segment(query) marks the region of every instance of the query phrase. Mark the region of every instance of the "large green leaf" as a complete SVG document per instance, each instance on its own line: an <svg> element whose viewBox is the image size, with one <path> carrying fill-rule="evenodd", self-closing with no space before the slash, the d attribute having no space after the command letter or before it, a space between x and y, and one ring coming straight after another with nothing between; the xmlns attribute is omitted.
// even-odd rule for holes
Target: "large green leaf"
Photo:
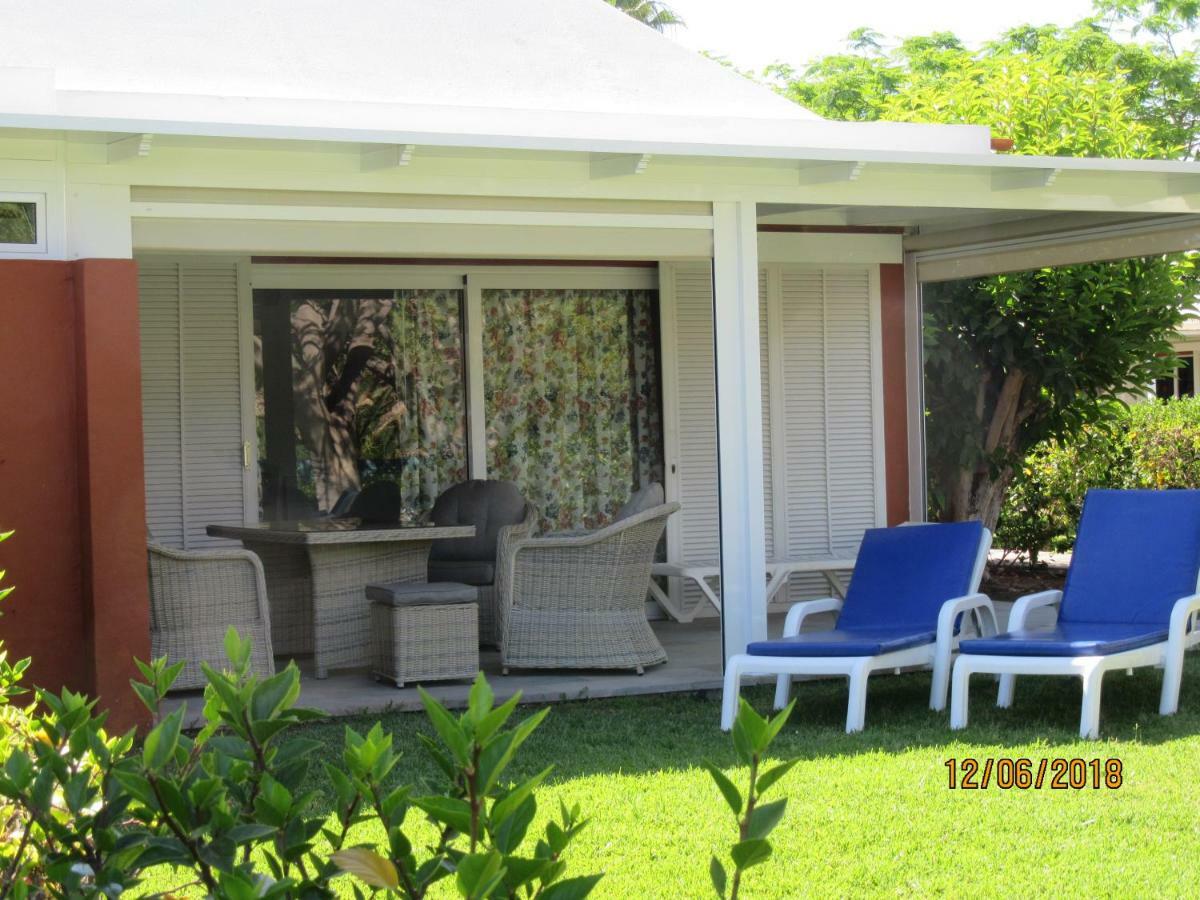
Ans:
<svg viewBox="0 0 1200 900"><path fill-rule="evenodd" d="M143 747L143 765L148 771L155 772L161 769L173 756L179 741L185 708L181 706L166 716L162 722L147 734Z"/></svg>
<svg viewBox="0 0 1200 900"><path fill-rule="evenodd" d="M764 839L758 838L754 839L748 839L735 844L731 850L731 856L737 869L747 869L766 861L770 857L772 850L770 843Z"/></svg>
<svg viewBox="0 0 1200 900"><path fill-rule="evenodd" d="M737 788L723 771L712 763L705 761L703 765L719 788L727 804L735 816L740 816L743 808L743 798Z"/></svg>
<svg viewBox="0 0 1200 900"><path fill-rule="evenodd" d="M589 875L569 878L554 882L540 894L541 900L580 900L589 896L603 875Z"/></svg>
<svg viewBox="0 0 1200 900"><path fill-rule="evenodd" d="M763 794L789 772L800 760L797 758L779 764L771 768L759 775L756 784L756 790L759 795Z"/></svg>
<svg viewBox="0 0 1200 900"><path fill-rule="evenodd" d="M428 816L438 822L449 826L462 833L469 833L471 828L471 809L467 801L454 798L434 795L412 799L413 805L425 812Z"/></svg>
<svg viewBox="0 0 1200 900"><path fill-rule="evenodd" d="M750 817L747 830L747 839L753 839L766 838L778 824L785 812L788 800L784 798L773 802L760 805L756 807Z"/></svg>
<svg viewBox="0 0 1200 900"><path fill-rule="evenodd" d="M727 890L727 875L724 867L717 857L713 856L710 862L709 870L711 883L718 897L724 900Z"/></svg>

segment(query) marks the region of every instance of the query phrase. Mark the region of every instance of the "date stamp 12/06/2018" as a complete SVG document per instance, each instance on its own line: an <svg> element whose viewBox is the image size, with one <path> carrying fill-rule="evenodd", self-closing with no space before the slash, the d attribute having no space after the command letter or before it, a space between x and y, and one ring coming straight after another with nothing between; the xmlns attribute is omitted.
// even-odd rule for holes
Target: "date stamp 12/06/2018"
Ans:
<svg viewBox="0 0 1200 900"><path fill-rule="evenodd" d="M1077 790L1116 790L1124 785L1124 773L1122 760L1118 758L1092 759L1058 757L1036 759L1021 757L975 758L948 758L944 764L948 772L948 788L952 790L1026 789Z"/></svg>

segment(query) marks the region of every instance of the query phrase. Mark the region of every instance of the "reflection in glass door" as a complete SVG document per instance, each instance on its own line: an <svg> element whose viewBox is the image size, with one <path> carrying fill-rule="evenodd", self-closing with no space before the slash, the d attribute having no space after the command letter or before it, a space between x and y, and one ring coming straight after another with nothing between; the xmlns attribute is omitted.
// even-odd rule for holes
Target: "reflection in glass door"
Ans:
<svg viewBox="0 0 1200 900"><path fill-rule="evenodd" d="M260 517L265 520L297 519L343 511L358 492L375 482L394 482L400 489L405 520L425 512L443 489L467 477L467 450L461 290L255 290L254 297L256 400L260 479Z"/></svg>

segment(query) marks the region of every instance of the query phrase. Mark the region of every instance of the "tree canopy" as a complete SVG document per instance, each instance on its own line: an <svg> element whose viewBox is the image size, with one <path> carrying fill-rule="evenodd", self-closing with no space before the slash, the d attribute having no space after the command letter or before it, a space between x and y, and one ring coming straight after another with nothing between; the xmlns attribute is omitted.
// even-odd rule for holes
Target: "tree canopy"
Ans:
<svg viewBox="0 0 1200 900"><path fill-rule="evenodd" d="M605 0L611 5L637 20L660 32L665 32L668 28L679 27L685 27L686 23L668 4L659 0Z"/></svg>
<svg viewBox="0 0 1200 900"><path fill-rule="evenodd" d="M1170 341L1200 287L1191 261L1180 256L1048 269L925 286L927 431L931 502L935 514L954 519L980 517L993 528L1017 464L1036 442L1047 437L1068 437L1084 423L1102 417L1123 392L1141 390L1174 362ZM1197 50L1186 36L1200 17L1200 2L1099 0L1095 16L1070 26L1021 26L976 49L947 32L908 38L888 50L880 34L862 27L848 36L848 51L819 59L798 70L783 64L770 67L766 74L780 92L821 115L843 120L984 124L1024 154L1148 158L1192 158L1197 154L1200 118Z"/></svg>

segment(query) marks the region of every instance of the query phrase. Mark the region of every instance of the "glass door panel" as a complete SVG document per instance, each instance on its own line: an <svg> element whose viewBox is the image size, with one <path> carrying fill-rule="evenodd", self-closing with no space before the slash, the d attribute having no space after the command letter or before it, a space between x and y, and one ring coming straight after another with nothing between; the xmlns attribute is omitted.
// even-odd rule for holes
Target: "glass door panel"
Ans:
<svg viewBox="0 0 1200 900"><path fill-rule="evenodd" d="M405 520L427 511L440 491L466 478L467 452L462 290L255 290L254 297L256 400L260 479L260 515L265 520L296 519L344 511L355 494L374 482L389 481L399 486Z"/></svg>

